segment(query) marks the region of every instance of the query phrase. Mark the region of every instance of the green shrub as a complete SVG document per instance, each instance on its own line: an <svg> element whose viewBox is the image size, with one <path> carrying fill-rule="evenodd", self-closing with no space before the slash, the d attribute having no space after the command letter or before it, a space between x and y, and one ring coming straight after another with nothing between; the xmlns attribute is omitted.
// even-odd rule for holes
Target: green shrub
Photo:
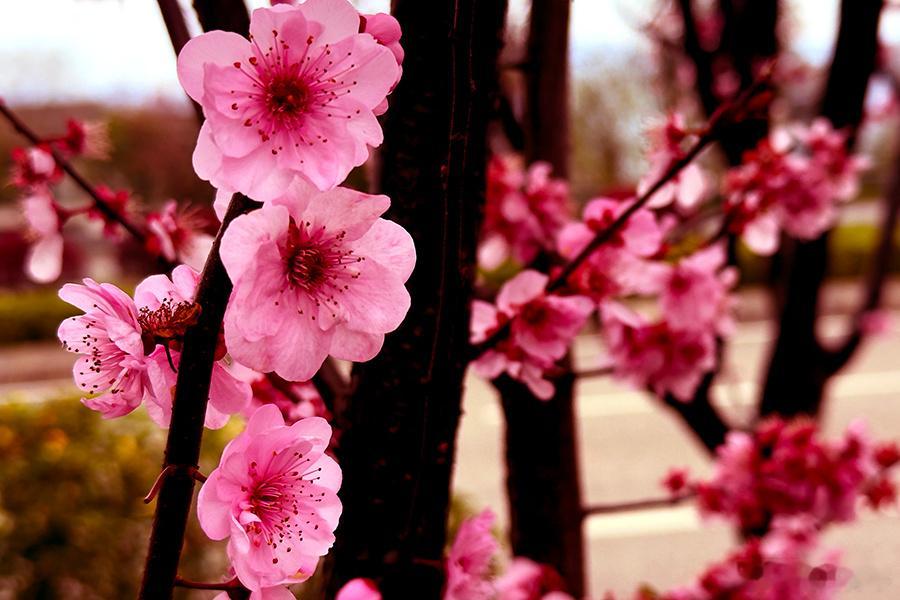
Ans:
<svg viewBox="0 0 900 600"><path fill-rule="evenodd" d="M39 404L0 404L0 598L62 598L69 599L134 598L140 578L154 508L141 501L159 472L165 435L141 410L120 420L105 421L79 404L75 398ZM191 579L220 580L224 574L222 545L208 541L199 529L192 515L181 572ZM213 432L205 437L202 467L208 472L215 466L225 441L235 433L236 424L224 432Z"/></svg>

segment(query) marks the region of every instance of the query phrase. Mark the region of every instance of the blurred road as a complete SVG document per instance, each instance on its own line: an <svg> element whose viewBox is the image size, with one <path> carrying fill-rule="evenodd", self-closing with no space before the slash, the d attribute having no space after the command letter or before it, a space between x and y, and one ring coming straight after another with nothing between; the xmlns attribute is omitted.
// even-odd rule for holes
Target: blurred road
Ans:
<svg viewBox="0 0 900 600"><path fill-rule="evenodd" d="M669 466L687 466L695 473L707 473L710 465L703 452L668 412L643 393L630 391L606 378L580 382L578 403L585 501L589 504L663 497L659 482ZM599 600L605 590L613 590L623 599L643 581L661 589L690 582L706 563L721 558L735 542L730 529L715 522L701 524L691 504L678 507L593 517L586 522L590 584L593 600ZM873 434L881 438L900 438L900 328L870 340L844 374L833 379L824 421L827 432L839 432L856 416L866 416ZM476 507L490 506L505 521L505 499L503 491L501 414L492 387L470 376L460 437L455 489ZM883 516L867 515L861 522L829 531L824 544L844 548L843 565L854 573L841 598L845 600L882 600L900 597L900 522L896 509ZM729 348L725 369L716 392L718 403L736 425L751 418L759 379L772 333L766 321L741 322ZM583 369L596 365L601 354L596 340L584 336L576 347L576 359ZM846 317L835 316L822 319L822 334L837 341L846 326ZM900 324L900 312L892 312L894 322Z"/></svg>
<svg viewBox="0 0 900 600"><path fill-rule="evenodd" d="M587 504L662 497L658 483L669 466L687 466L695 473L708 473L708 459L673 417L644 393L630 391L607 378L581 381L578 404L585 498ZM586 521L591 592L596 600L609 588L625 599L643 581L661 589L688 582L709 562L722 557L734 542L730 529L716 523L700 524L692 505L597 517ZM875 436L900 438L900 309L893 307L894 330L867 343L845 373L832 380L824 423L829 432L838 432L856 416L865 415ZM478 509L489 505L505 522L501 437L501 415L492 389L485 382L469 376L454 489ZM844 566L854 572L842 600L880 600L900 598L900 520L895 510L884 516L865 516L860 523L830 531L825 542L844 549ZM751 415L758 382L772 334L763 293L751 291L741 293L740 324L729 346L725 370L716 391L717 400L735 424L746 422ZM0 398L7 401L38 401L74 391L69 375L73 358L52 341L0 349ZM826 338L839 339L847 324L846 309L854 305L854 286L839 286L828 293L821 329ZM596 337L584 335L576 344L576 360L582 369L597 366L601 352ZM900 301L900 289L894 284L887 297Z"/></svg>

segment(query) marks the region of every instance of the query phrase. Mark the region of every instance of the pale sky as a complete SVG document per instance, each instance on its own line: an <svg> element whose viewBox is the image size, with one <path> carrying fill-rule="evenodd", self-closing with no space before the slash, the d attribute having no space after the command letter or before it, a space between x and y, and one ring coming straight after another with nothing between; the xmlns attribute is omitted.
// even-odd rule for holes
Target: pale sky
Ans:
<svg viewBox="0 0 900 600"><path fill-rule="evenodd" d="M176 100L183 97L175 76L174 57L155 0L0 0L0 95L12 102L35 101L103 100L126 104L137 103L157 97ZM573 52L576 59L595 51L640 49L646 42L633 26L649 16L653 0L574 0L571 31ZM799 26L793 39L798 50L808 59L819 64L827 60L835 29L837 0L790 0L789 4ZM882 34L889 39L900 40L900 20L896 10L884 18ZM358 0L355 4L367 12L385 10L389 0ZM512 6L520 11L528 0L512 0ZM249 0L252 7L267 5L266 0Z"/></svg>

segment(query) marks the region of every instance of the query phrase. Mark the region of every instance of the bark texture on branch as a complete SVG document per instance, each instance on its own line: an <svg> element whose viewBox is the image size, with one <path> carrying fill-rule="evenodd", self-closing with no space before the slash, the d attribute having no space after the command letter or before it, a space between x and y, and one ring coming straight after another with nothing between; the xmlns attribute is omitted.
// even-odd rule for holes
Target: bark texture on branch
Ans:
<svg viewBox="0 0 900 600"><path fill-rule="evenodd" d="M354 387L343 418L349 425L342 439L339 460L344 471L342 522L338 528L331 582L332 592L354 576L377 578L385 598L439 599L443 583L442 559L468 336L469 304L475 265L475 246L485 186L486 126L496 79L496 63L506 5L505 0L445 0L438 2L395 0L392 12L403 27L404 75L390 99L381 154L381 190L393 199L388 217L404 226L417 242L417 266L408 284L413 304L401 328L387 336L381 355L354 368Z"/></svg>

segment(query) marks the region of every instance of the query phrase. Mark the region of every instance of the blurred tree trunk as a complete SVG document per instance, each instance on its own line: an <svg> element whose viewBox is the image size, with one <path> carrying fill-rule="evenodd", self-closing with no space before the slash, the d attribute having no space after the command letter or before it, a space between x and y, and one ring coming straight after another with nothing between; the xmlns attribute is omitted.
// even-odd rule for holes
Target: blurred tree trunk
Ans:
<svg viewBox="0 0 900 600"><path fill-rule="evenodd" d="M584 592L584 569L581 488L574 400L575 378L571 371L571 362L567 356L564 362L566 373L555 380L555 394L549 401L543 401L533 396L527 387L507 377L502 377L493 382L500 395L505 418L506 485L509 505L510 537L513 553L555 567L564 578L569 592L579 598ZM556 176L567 178L569 157L568 33L570 0L534 0L532 4L526 64L526 106L524 127L527 164L541 159L550 163Z"/></svg>
<svg viewBox="0 0 900 600"><path fill-rule="evenodd" d="M817 239L807 242L792 241L787 243L783 255L783 279L778 295L781 299L778 337L772 352L759 411L761 416L777 413L784 416L817 415L821 407L823 390L828 379L848 361L852 352L844 352L840 361L833 360L830 352L821 345L816 333L819 294L827 271L828 233ZM878 26L884 0L842 0L839 32L820 112L836 127L849 129L848 147L852 147L856 131L863 117L863 105L870 76L875 67L878 48Z"/></svg>
<svg viewBox="0 0 900 600"><path fill-rule="evenodd" d="M344 471L343 514L334 551L334 568L330 584L332 593L350 578L364 576L378 580L385 598L438 599L444 582L442 563L453 462L468 344L469 305L475 266L475 247L485 187L486 129L489 109L496 82L496 60L502 40L506 0L445 0L441 2L394 0L393 12L403 28L404 76L391 97L381 155L382 191L393 199L389 217L405 227L417 243L417 266L407 285L413 304L401 328L386 337L383 351L370 362L354 366L354 389L343 417L348 426L341 441L339 460Z"/></svg>
<svg viewBox="0 0 900 600"><path fill-rule="evenodd" d="M779 0L719 0L718 5L722 21L722 27L716 48L708 48L702 44L691 0L677 0L683 23L683 51L694 65L696 74L695 85L697 94L707 116L711 116L719 107L722 101L716 93L716 69L725 66L733 71L742 89L751 85L755 77L755 69L759 64L776 56L779 49L777 28L780 5ZM712 388L717 372L706 375L689 403L683 403L670 396L664 401L682 421L710 454L723 442L729 427L712 402ZM740 121L724 132L719 143L729 165L740 164L743 154L768 134L769 122L765 115ZM734 239L729 237L729 263L735 263ZM718 343L721 365L722 343L721 339Z"/></svg>

